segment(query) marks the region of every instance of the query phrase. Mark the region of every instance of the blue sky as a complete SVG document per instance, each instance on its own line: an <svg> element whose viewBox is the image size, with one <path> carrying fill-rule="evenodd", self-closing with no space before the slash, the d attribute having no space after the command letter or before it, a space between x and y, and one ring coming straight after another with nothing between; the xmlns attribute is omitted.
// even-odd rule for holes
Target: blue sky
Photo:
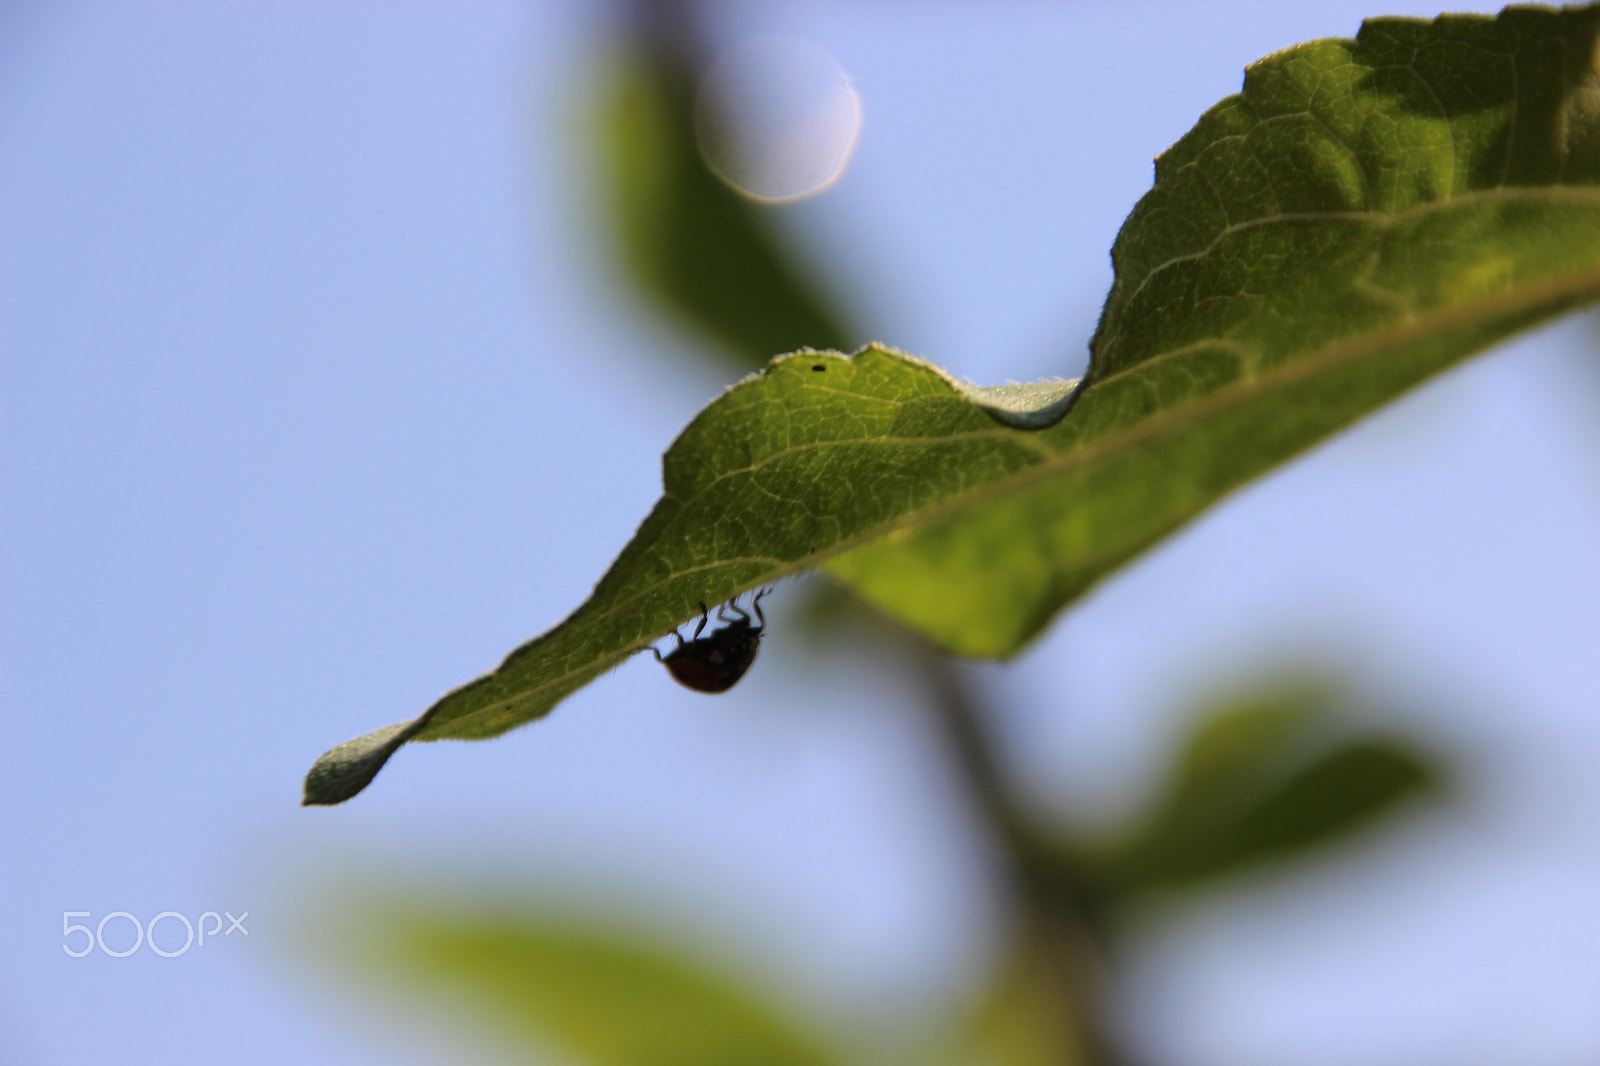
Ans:
<svg viewBox="0 0 1600 1066"><path fill-rule="evenodd" d="M607 10L580 4L22 3L0 10L0 474L4 633L0 656L0 1062L458 1062L451 1036L399 1021L306 963L293 941L296 905L365 869L454 888L513 884L537 898L582 895L731 942L807 1010L849 1028L871 1010L930 1011L965 992L995 933L981 853L894 685L848 668L819 674L785 630L783 589L759 667L728 697L696 697L641 658L573 697L548 720L491 743L411 747L357 801L328 811L297 808L300 775L328 745L414 713L577 605L658 495L660 452L726 376L620 289L595 232L577 134L609 30ZM1084 600L1016 663L980 670L1009 700L1002 733L1041 804L1089 822L1131 810L1195 700L1285 659L1328 663L1408 708L1391 724L1423 734L1470 770L1473 786L1449 811L1410 821L1330 862L1253 881L1152 923L1128 980L1128 1026L1162 1063L1580 1063L1600 1056L1600 846L1595 603L1600 601L1600 445L1595 322L1578 317L1481 357L1238 495ZM1303 39L1352 33L1370 8L1334 4L759 4L722 7L721 39L782 30L826 46L854 78L865 113L858 152L841 183L780 217L872 335L984 383L1076 373L1110 274L1107 248L1163 151L1260 56ZM64 956L61 913L250 911L249 930L172 959Z"/></svg>

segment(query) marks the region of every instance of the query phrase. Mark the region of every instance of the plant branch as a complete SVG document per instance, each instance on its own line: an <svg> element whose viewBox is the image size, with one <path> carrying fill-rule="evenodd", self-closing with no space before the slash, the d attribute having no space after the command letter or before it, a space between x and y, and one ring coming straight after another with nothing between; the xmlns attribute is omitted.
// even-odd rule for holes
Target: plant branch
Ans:
<svg viewBox="0 0 1600 1066"><path fill-rule="evenodd" d="M1042 966L1071 1031L1060 1034L1063 1061L1086 1066L1127 1066L1128 1057L1116 1044L1105 1012L1105 930L1097 895L1017 801L984 723L991 717L959 665L924 641L915 641L907 660L926 689L927 705L975 807L999 847L1018 913L1016 944L1032 965Z"/></svg>

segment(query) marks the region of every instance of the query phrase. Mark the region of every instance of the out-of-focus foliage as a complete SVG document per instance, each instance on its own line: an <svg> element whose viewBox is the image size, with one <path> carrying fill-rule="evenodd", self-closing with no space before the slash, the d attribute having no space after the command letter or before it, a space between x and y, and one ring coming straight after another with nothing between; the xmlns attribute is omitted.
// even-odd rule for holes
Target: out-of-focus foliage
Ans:
<svg viewBox="0 0 1600 1066"><path fill-rule="evenodd" d="M1050 874L1062 914L1037 916L1018 924L994 974L969 1011L945 1027L907 1038L926 1066L1055 1066L1103 1061L1092 1052L1101 1034L1105 974L1092 959L1116 960L1125 913L1178 893L1193 893L1268 864L1286 862L1366 829L1437 786L1441 777L1430 759L1402 740L1359 730L1354 698L1331 685L1303 678L1253 687L1198 714L1151 806L1130 830L1109 839L1058 838ZM483 1019L516 1047L555 1049L589 1066L787 1066L869 1061L869 1056L752 991L749 982L651 943L633 933L579 927L538 910L432 899L407 901L391 893L359 892L361 919L328 924L360 931L331 954L393 984L409 985L443 1015L464 1013ZM843 615L870 627L879 624L859 613Z"/></svg>
<svg viewBox="0 0 1600 1066"><path fill-rule="evenodd" d="M1158 162L1156 182L1118 235L1116 280L1096 334L1088 381L1073 394L1060 382L1000 391L971 388L925 363L873 346L852 358L810 354L777 360L702 410L664 458L664 496L586 602L557 627L512 652L497 671L447 695L420 717L341 745L319 759L306 779L306 803L338 803L364 788L397 746L410 739L489 737L546 714L559 700L713 603L819 565L889 614L959 654L1013 655L1075 597L1236 488L1466 356L1529 326L1600 296L1600 111L1590 106L1600 80L1593 65L1600 6L1561 10L1509 9L1497 19L1369 20L1356 41L1326 39L1277 53L1248 69L1243 92L1218 104ZM724 306L659 288L663 300L721 336L742 321ZM657 219L699 218L701 208L666 176L643 182L668 205L644 212ZM678 263L694 295L716 289L719 273L697 258ZM661 223L665 249L695 248L698 238ZM768 293L777 321L794 301Z"/></svg>
<svg viewBox="0 0 1600 1066"><path fill-rule="evenodd" d="M1073 964L1074 955L1060 951L1048 936L1018 935L971 1012L955 1028L934 1038L928 1049L930 1066L1079 1066L1092 1066L1094 1060L1085 1054L1081 1018L1071 1009L1079 989L1071 987L1071 976L1064 970Z"/></svg>
<svg viewBox="0 0 1600 1066"><path fill-rule="evenodd" d="M692 119L695 75L682 54L689 41L634 36L618 51L602 89L596 132L598 190L619 259L634 285L661 308L718 342L709 351L753 370L773 356L805 347L850 351L861 341L780 244L769 212L737 194L708 169L696 144Z"/></svg>
<svg viewBox="0 0 1600 1066"><path fill-rule="evenodd" d="M463 1004L514 1046L537 1053L545 1049L592 1066L833 1066L842 1060L817 1037L731 974L622 933L589 931L551 917L509 907L482 908L466 902L404 901L390 893L381 906L363 905L340 954L345 965L355 964L388 983L409 986L451 1014Z"/></svg>
<svg viewBox="0 0 1600 1066"><path fill-rule="evenodd" d="M1220 704L1196 721L1158 798L1136 826L1124 836L1083 851L1079 859L1105 901L1112 902L1152 890L1188 888L1315 849L1372 823L1402 804L1439 785L1439 776L1429 760L1402 739L1349 732L1354 716L1343 706L1349 698L1331 687L1307 680L1279 685Z"/></svg>

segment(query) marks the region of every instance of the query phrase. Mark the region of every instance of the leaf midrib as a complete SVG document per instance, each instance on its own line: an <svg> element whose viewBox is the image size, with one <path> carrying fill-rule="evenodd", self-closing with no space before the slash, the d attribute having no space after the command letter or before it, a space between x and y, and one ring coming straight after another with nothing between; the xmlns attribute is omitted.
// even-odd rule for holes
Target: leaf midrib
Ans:
<svg viewBox="0 0 1600 1066"><path fill-rule="evenodd" d="M1019 444L1044 458L1054 455L1054 450L1030 440L1020 440L1009 431L998 429L982 429L955 433L939 436L898 437L880 436L844 438L816 441L798 445L787 445L751 464L719 473L689 496L677 496L669 492L663 492L663 499L686 507L698 497L726 479L759 471L771 463L809 451L858 445L912 445L945 444L957 441L993 439L1011 444ZM789 502L804 502L782 497L774 497ZM885 401L904 405L904 401Z"/></svg>

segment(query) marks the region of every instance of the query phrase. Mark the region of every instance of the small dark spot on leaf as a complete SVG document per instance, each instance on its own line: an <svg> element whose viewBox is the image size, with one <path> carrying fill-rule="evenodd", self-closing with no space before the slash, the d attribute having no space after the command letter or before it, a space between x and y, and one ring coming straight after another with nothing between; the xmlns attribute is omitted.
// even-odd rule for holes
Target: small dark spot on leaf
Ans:
<svg viewBox="0 0 1600 1066"><path fill-rule="evenodd" d="M821 372L825 371L825 364L816 364L812 366L812 370L816 372Z"/></svg>

